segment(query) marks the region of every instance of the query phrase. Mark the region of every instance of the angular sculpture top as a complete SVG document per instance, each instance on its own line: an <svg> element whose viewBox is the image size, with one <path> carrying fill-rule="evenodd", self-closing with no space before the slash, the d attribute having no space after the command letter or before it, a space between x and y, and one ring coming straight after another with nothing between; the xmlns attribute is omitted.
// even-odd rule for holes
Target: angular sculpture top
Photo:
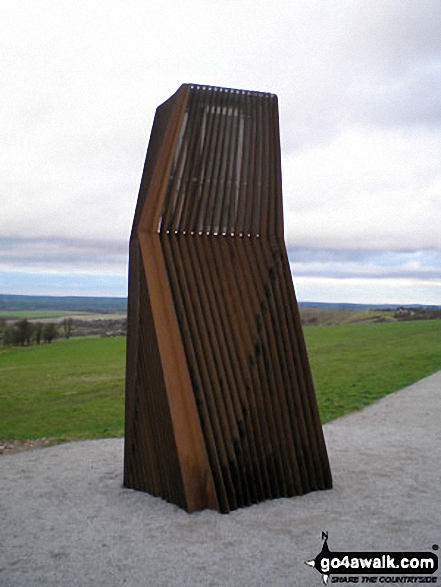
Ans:
<svg viewBox="0 0 441 587"><path fill-rule="evenodd" d="M124 474L124 485L160 496L189 511L210 508L224 512L272 498L292 496L331 487L332 481L283 235L280 147L277 98L273 94L185 84L156 111L138 199L130 244L128 335L126 389L126 428Z"/></svg>

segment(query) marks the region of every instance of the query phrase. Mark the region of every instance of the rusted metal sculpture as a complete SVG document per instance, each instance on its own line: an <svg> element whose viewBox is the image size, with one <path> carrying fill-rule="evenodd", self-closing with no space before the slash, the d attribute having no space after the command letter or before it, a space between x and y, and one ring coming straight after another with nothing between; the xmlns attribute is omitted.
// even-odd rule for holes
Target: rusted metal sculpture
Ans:
<svg viewBox="0 0 441 587"><path fill-rule="evenodd" d="M277 97L271 94L185 84L156 111L130 240L129 294L124 485L162 497L191 512L206 507L224 512L272 498L287 497L332 487L331 475L283 235L280 150Z"/></svg>

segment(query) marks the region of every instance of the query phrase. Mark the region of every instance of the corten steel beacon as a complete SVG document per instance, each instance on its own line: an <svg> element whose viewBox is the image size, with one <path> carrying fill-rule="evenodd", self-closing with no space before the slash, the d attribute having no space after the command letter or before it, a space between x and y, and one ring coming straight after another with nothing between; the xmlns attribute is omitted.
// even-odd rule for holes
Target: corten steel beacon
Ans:
<svg viewBox="0 0 441 587"><path fill-rule="evenodd" d="M160 496L190 512L207 508L226 512L268 499L293 496L333 486L284 239L278 111L277 96L267 93L185 84L156 110L130 240L124 477L125 486Z"/></svg>

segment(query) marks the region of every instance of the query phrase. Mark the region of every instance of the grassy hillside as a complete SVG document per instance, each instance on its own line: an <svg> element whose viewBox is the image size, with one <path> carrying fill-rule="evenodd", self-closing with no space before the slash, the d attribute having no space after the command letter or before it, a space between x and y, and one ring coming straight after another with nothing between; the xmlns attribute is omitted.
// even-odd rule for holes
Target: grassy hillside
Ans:
<svg viewBox="0 0 441 587"><path fill-rule="evenodd" d="M64 438L117 436L123 434L123 412L125 337L110 338L88 338L61 340L48 345L8 348L0 351L0 439L21 439L47 437Z"/></svg>
<svg viewBox="0 0 441 587"><path fill-rule="evenodd" d="M123 435L125 341L124 337L110 338L87 338L63 340L47 345L0 349L0 440L40 438L93 438ZM305 327L305 332L316 388L322 420L326 422L370 403L374 400L441 369L441 320L435 321L346 325L323 327Z"/></svg>
<svg viewBox="0 0 441 587"><path fill-rule="evenodd" d="M373 402L377 399L412 383L436 371L441 369L441 320L332 326L326 327L307 327L304 330L323 423L334 419Z"/></svg>

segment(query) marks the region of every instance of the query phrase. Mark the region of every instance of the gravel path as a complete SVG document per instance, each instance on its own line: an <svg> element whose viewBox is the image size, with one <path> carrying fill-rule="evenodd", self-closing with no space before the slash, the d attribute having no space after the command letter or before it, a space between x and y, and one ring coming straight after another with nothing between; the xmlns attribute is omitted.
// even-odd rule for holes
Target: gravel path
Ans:
<svg viewBox="0 0 441 587"><path fill-rule="evenodd" d="M0 587L30 587L203 586L321 586L320 574L303 564L321 551L321 530L329 531L330 550L379 551L383 550L428 551L435 544L441 544L441 371L358 412L324 426L334 480L334 489L289 499L274 500L225 515L207 511L189 515L158 498L123 488L121 483L123 439L80 442L0 456Z"/></svg>

